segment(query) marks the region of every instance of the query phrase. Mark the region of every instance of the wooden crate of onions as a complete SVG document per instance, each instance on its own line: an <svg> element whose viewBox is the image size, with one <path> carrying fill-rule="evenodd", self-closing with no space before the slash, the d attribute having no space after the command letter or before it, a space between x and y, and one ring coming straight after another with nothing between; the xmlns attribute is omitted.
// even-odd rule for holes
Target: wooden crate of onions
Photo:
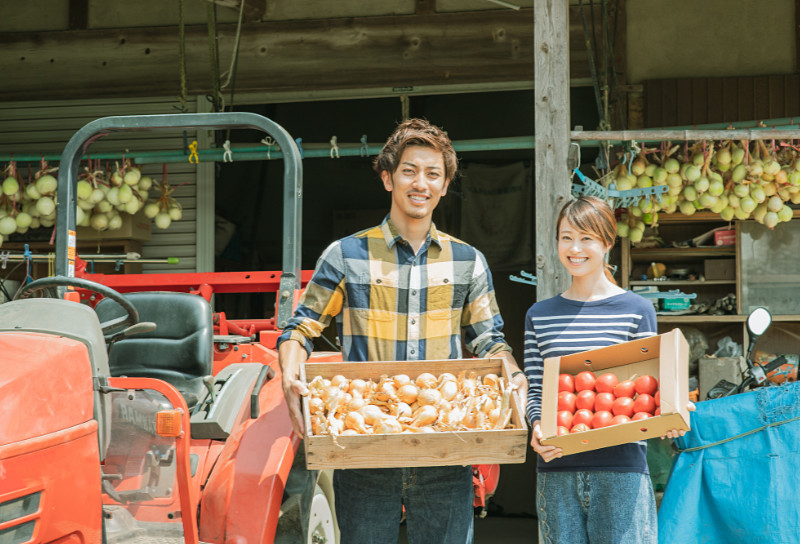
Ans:
<svg viewBox="0 0 800 544"><path fill-rule="evenodd" d="M309 395L303 398L306 461L308 469L383 468L398 467L522 463L525 459L528 436L524 415L524 400L509 385L509 368L501 358L430 361L359 362L355 363L306 363L301 370L301 377L309 387Z"/></svg>

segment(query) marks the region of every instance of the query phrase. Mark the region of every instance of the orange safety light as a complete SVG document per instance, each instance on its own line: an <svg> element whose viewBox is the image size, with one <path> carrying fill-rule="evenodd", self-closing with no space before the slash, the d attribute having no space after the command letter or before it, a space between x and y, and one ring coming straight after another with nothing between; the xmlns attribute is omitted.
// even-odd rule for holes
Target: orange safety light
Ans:
<svg viewBox="0 0 800 544"><path fill-rule="evenodd" d="M169 437L178 437L182 435L182 420L183 412L179 409L173 409L169 410L163 410L156 413L156 431L160 436Z"/></svg>
<svg viewBox="0 0 800 544"><path fill-rule="evenodd" d="M80 303L80 293L76 291L67 291L64 295L64 300Z"/></svg>

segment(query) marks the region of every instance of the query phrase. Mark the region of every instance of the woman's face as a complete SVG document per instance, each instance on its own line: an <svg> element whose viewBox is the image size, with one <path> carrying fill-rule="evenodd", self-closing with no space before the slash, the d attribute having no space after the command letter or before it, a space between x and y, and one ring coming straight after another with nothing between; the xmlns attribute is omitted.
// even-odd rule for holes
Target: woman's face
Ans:
<svg viewBox="0 0 800 544"><path fill-rule="evenodd" d="M560 261L573 277L581 277L604 273L605 262L604 258L606 253L610 248L603 243L596 235L578 230L565 217L561 222L559 230L558 251Z"/></svg>

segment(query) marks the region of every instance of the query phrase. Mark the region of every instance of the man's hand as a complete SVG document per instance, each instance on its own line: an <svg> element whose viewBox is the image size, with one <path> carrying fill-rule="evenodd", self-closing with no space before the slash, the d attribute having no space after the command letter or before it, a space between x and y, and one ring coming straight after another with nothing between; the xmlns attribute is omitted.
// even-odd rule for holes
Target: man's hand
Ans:
<svg viewBox="0 0 800 544"><path fill-rule="evenodd" d="M662 439L667 438L675 439L680 436L684 436L686 431L684 430L674 429L667 432L666 435L661 437ZM688 402L687 406L687 410L691 412L696 410L696 405L692 402Z"/></svg>
<svg viewBox="0 0 800 544"><path fill-rule="evenodd" d="M284 395L289 411L292 424L295 433L302 439L305 430L300 397L308 394L308 390L304 383L299 379L299 373L300 365L308 358L304 347L299 342L292 340L287 340L279 347L279 361L282 372L282 386Z"/></svg>
<svg viewBox="0 0 800 544"><path fill-rule="evenodd" d="M563 450L554 446L545 446L540 443L540 440L544 438L541 431L539 419L533 423L533 427L531 443L532 448L540 455L545 462L548 462L556 458L561 458L563 455Z"/></svg>

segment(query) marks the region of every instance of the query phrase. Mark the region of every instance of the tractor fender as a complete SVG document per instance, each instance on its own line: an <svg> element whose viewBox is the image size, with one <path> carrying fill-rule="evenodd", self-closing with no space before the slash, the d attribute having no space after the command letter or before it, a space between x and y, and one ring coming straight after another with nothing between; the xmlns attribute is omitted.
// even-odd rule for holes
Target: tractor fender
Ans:
<svg viewBox="0 0 800 544"><path fill-rule="evenodd" d="M231 432L202 492L200 510L200 541L223 544L244 542L268 544L273 542L286 482L300 441L293 433L288 410L283 395L280 379L272 379L265 384L259 397L261 415L255 420L249 418Z"/></svg>

